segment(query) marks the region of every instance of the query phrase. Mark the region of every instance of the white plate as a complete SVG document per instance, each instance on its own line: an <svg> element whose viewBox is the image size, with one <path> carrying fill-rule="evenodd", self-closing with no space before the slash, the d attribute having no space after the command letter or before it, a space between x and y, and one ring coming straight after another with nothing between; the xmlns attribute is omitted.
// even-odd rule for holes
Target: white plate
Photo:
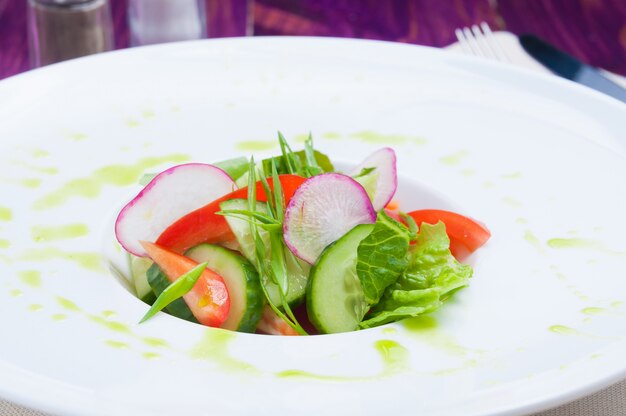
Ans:
<svg viewBox="0 0 626 416"><path fill-rule="evenodd" d="M365 41L304 38L264 38L190 42L115 52L34 71L0 83L0 321L0 396L26 405L61 414L277 414L301 413L472 415L519 414L549 407L597 390L626 375L626 307L625 178L626 109L622 104L573 84L500 65L420 47ZM141 326L135 324L147 309L118 283L100 262L102 253L115 257L110 227L111 216L136 189L135 181L141 173L186 160L217 161L257 149L257 158L269 155L278 128L291 138L313 131L318 147L339 160L355 162L383 144L396 148L403 181L405 209L428 205L452 206L487 223L494 237L472 260L476 268L472 284L433 316L410 326L399 324L343 335L286 338L239 334L204 328L163 314Z"/></svg>

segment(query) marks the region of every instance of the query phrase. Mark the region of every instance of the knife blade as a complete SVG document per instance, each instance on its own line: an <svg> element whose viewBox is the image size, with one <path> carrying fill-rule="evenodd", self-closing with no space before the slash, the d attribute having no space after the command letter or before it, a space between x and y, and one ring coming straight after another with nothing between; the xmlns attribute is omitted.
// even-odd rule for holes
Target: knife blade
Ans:
<svg viewBox="0 0 626 416"><path fill-rule="evenodd" d="M585 64L568 54L558 49L552 45L533 35L526 34L519 37L520 44L526 52L543 65L557 75L584 85L608 95L626 103L626 90L606 77L597 69L589 65Z"/></svg>

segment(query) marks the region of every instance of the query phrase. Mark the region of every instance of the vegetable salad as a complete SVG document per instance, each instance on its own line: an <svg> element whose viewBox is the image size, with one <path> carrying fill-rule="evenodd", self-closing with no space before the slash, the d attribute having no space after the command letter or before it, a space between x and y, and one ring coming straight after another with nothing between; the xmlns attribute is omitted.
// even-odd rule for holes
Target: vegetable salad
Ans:
<svg viewBox="0 0 626 416"><path fill-rule="evenodd" d="M279 133L280 155L257 162L243 157L212 164L192 163L175 166L160 173L142 178L142 189L119 213L115 227L117 239L128 253L132 277L137 296L150 305L141 323L162 311L195 323L238 331L283 335L345 332L374 327L436 310L456 291L468 285L473 272L471 266L459 262L484 244L491 237L488 229L477 221L453 212L431 209L404 212L393 198L398 186L395 152L390 148L381 148L348 172L338 173L329 157L314 149L310 135L302 151L293 151L285 138Z"/></svg>

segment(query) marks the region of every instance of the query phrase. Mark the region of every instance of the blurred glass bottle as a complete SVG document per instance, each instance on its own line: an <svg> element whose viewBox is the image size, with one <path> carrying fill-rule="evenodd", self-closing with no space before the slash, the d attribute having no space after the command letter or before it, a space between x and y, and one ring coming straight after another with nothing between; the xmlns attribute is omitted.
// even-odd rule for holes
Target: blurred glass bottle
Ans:
<svg viewBox="0 0 626 416"><path fill-rule="evenodd" d="M74 58L110 50L113 48L113 34L108 0L28 0L29 6L28 22L29 26L28 32L29 36L31 65L37 67Z"/></svg>
<svg viewBox="0 0 626 416"><path fill-rule="evenodd" d="M197 39L206 37L206 23L205 0L129 0L129 20L131 44L133 46Z"/></svg>

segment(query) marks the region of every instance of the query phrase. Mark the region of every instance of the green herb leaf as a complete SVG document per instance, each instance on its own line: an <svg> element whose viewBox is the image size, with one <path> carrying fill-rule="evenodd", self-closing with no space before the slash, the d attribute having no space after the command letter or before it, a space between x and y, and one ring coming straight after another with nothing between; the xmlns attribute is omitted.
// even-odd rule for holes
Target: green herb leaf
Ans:
<svg viewBox="0 0 626 416"><path fill-rule="evenodd" d="M276 219L282 223L284 219L285 203L282 185L278 176L276 166L274 161L272 159L272 169L273 193L273 199L276 212Z"/></svg>
<svg viewBox="0 0 626 416"><path fill-rule="evenodd" d="M366 168L362 168L360 172L356 175L352 176L353 179L355 179L363 177L367 175L376 170L376 168L374 167L364 167Z"/></svg>
<svg viewBox="0 0 626 416"><path fill-rule="evenodd" d="M405 227L381 211L378 215L373 231L358 245L356 270L363 289L366 302L371 305L375 305L383 294L387 286L395 282L408 266L407 256L410 240L410 235Z"/></svg>
<svg viewBox="0 0 626 416"><path fill-rule="evenodd" d="M216 215L229 216L235 216L239 218L246 217L255 219L259 221L263 224L271 224L282 225L282 223L267 215L257 211L241 210L223 210L215 213Z"/></svg>
<svg viewBox="0 0 626 416"><path fill-rule="evenodd" d="M192 289L207 266L207 262L200 264L181 276L173 282L162 292L148 311L140 321L139 323L143 323L177 299L182 297Z"/></svg>
<svg viewBox="0 0 626 416"><path fill-rule="evenodd" d="M434 225L424 223L417 237L416 244L411 247L409 267L396 282L389 286L378 304L372 309L368 319L360 324L360 328L368 328L433 311L440 307L445 299L458 289L468 285L473 272L471 266L460 264L451 254L449 248L449 239L446 233L444 224L440 222Z"/></svg>

